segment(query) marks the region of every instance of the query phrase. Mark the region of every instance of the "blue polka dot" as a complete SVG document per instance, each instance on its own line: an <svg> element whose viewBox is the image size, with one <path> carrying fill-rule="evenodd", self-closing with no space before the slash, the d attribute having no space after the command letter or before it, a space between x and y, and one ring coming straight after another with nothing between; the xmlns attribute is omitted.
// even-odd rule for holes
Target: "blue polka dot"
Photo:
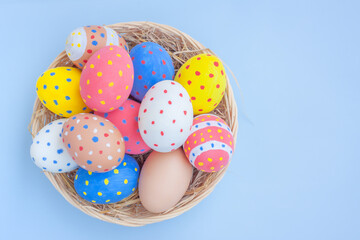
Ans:
<svg viewBox="0 0 360 240"><path fill-rule="evenodd" d="M74 119L72 120L76 119L76 116L75 116L71 118Z"/></svg>
<svg viewBox="0 0 360 240"><path fill-rule="evenodd" d="M90 31L94 33L98 32L94 29L92 30Z"/></svg>
<svg viewBox="0 0 360 240"><path fill-rule="evenodd" d="M49 133L51 131L48 129L44 132Z"/></svg>
<svg viewBox="0 0 360 240"><path fill-rule="evenodd" d="M73 112L70 110L65 111L70 114Z"/></svg>
<svg viewBox="0 0 360 240"><path fill-rule="evenodd" d="M232 154L232 151L230 151L230 154Z"/></svg>
<svg viewBox="0 0 360 240"><path fill-rule="evenodd" d="M104 123L102 122L98 123L102 126L104 126Z"/></svg>
<svg viewBox="0 0 360 240"><path fill-rule="evenodd" d="M120 109L121 111L125 109L123 107L119 107L119 111Z"/></svg>
<svg viewBox="0 0 360 240"><path fill-rule="evenodd" d="M71 82L73 80L71 78L67 78L66 80L67 82Z"/></svg>
<svg viewBox="0 0 360 240"><path fill-rule="evenodd" d="M124 46L126 51L128 51L128 49L126 45Z"/></svg>
<svg viewBox="0 0 360 240"><path fill-rule="evenodd" d="M64 123L62 122L58 122L58 125L62 125Z"/></svg>
<svg viewBox="0 0 360 240"><path fill-rule="evenodd" d="M92 141L96 143L97 141L98 143L98 137L94 137L93 136Z"/></svg>
<svg viewBox="0 0 360 240"><path fill-rule="evenodd" d="M105 113L104 116L106 119L108 117L108 113Z"/></svg>
<svg viewBox="0 0 360 240"><path fill-rule="evenodd" d="M70 163L67 163L67 166L70 166Z"/></svg>
<svg viewBox="0 0 360 240"><path fill-rule="evenodd" d="M131 104L130 107L133 108L134 108L134 105Z"/></svg>
<svg viewBox="0 0 360 240"><path fill-rule="evenodd" d="M47 85L43 85L43 89L46 89L47 87Z"/></svg>
<svg viewBox="0 0 360 240"><path fill-rule="evenodd" d="M33 159L32 157L32 161L35 161L34 157Z"/></svg>
<svg viewBox="0 0 360 240"><path fill-rule="evenodd" d="M35 142L38 144L39 144L39 141Z"/></svg>
<svg viewBox="0 0 360 240"><path fill-rule="evenodd" d="M137 131L138 132L140 132L138 128Z"/></svg>
<svg viewBox="0 0 360 240"><path fill-rule="evenodd" d="M65 96L66 101L67 100L70 100L70 97L69 96Z"/></svg>
<svg viewBox="0 0 360 240"><path fill-rule="evenodd" d="M92 45L97 46L98 42L96 41L92 41Z"/></svg>
<svg viewBox="0 0 360 240"><path fill-rule="evenodd" d="M57 161L55 160L52 162L55 164L57 164Z"/></svg>
<svg viewBox="0 0 360 240"><path fill-rule="evenodd" d="M54 123L52 122L51 122L47 125L52 125Z"/></svg>
<svg viewBox="0 0 360 240"><path fill-rule="evenodd" d="M222 144L223 149L225 146L225 144Z"/></svg>
<svg viewBox="0 0 360 240"><path fill-rule="evenodd" d="M58 149L57 152L59 154L63 153L63 149ZM69 147L70 149L70 145L68 145Z"/></svg>
<svg viewBox="0 0 360 240"><path fill-rule="evenodd" d="M138 122L138 116L136 116L135 119L136 122Z"/></svg>
<svg viewBox="0 0 360 240"><path fill-rule="evenodd" d="M214 143L211 143L211 147L214 148Z"/></svg>
<svg viewBox="0 0 360 240"><path fill-rule="evenodd" d="M58 105L58 104L57 100L54 100L54 104L57 105Z"/></svg>
<svg viewBox="0 0 360 240"><path fill-rule="evenodd" d="M55 75L55 72L51 72L50 75L53 76Z"/></svg>
<svg viewBox="0 0 360 240"><path fill-rule="evenodd" d="M121 158L119 158L118 161L119 163L121 160Z"/></svg>
<svg viewBox="0 0 360 240"><path fill-rule="evenodd" d="M195 157L195 155L196 154L192 153L192 156Z"/></svg>
<svg viewBox="0 0 360 240"><path fill-rule="evenodd" d="M68 68L65 70L70 71L72 70Z"/></svg>
<svg viewBox="0 0 360 240"><path fill-rule="evenodd" d="M38 88L36 88L36 91L38 91Z"/></svg>
<svg viewBox="0 0 360 240"><path fill-rule="evenodd" d="M198 125L195 125L195 128L198 128Z"/></svg>
<svg viewBox="0 0 360 240"><path fill-rule="evenodd" d="M88 125L84 125L83 127L84 129L88 129Z"/></svg>
<svg viewBox="0 0 360 240"><path fill-rule="evenodd" d="M49 141L47 144L47 146L50 146L51 145Z"/></svg>
<svg viewBox="0 0 360 240"><path fill-rule="evenodd" d="M139 150L142 152L143 152L146 150L144 149Z"/></svg>
<svg viewBox="0 0 360 240"><path fill-rule="evenodd" d="M59 137L62 137L62 134L60 132Z"/></svg>
<svg viewBox="0 0 360 240"><path fill-rule="evenodd" d="M68 148L71 148L71 146L72 145L68 144Z"/></svg>
<svg viewBox="0 0 360 240"><path fill-rule="evenodd" d="M124 141L127 141L125 142L129 141L129 138L127 136L124 136Z"/></svg>
<svg viewBox="0 0 360 240"><path fill-rule="evenodd" d="M44 170L46 170L46 167L43 167Z"/></svg>
<svg viewBox="0 0 360 240"><path fill-rule="evenodd" d="M70 129L70 131L73 131L74 130L74 126L71 126Z"/></svg>
<svg viewBox="0 0 360 240"><path fill-rule="evenodd" d="M126 124L126 120L124 118L122 121L123 124Z"/></svg>
<svg viewBox="0 0 360 240"><path fill-rule="evenodd" d="M128 149L127 152L131 152L131 149Z"/></svg>
<svg viewBox="0 0 360 240"><path fill-rule="evenodd" d="M59 172L63 171L61 170L63 169L58 169Z"/></svg>
<svg viewBox="0 0 360 240"><path fill-rule="evenodd" d="M86 107L85 107L81 110L86 110L88 108Z"/></svg>
<svg viewBox="0 0 360 240"><path fill-rule="evenodd" d="M221 127L222 126L219 122L218 125L219 126Z"/></svg>
<svg viewBox="0 0 360 240"><path fill-rule="evenodd" d="M200 150L203 151L203 147L200 147Z"/></svg>
<svg viewBox="0 0 360 240"><path fill-rule="evenodd" d="M59 88L59 86L56 85L55 88L57 91Z"/></svg>
<svg viewBox="0 0 360 240"><path fill-rule="evenodd" d="M43 103L46 104L46 102L47 101L43 100Z"/></svg>
<svg viewBox="0 0 360 240"><path fill-rule="evenodd" d="M42 160L45 161L48 159L45 157L43 157Z"/></svg>
<svg viewBox="0 0 360 240"><path fill-rule="evenodd" d="M83 67L83 64L81 63L78 64L80 65L78 66Z"/></svg>
<svg viewBox="0 0 360 240"><path fill-rule="evenodd" d="M211 125L210 122L207 122L207 125L210 126Z"/></svg>
<svg viewBox="0 0 360 240"><path fill-rule="evenodd" d="M87 164L91 165L92 163L92 161L88 160L87 159Z"/></svg>
<svg viewBox="0 0 360 240"><path fill-rule="evenodd" d="M99 35L103 38L106 36L104 35L106 34L102 33Z"/></svg>
<svg viewBox="0 0 360 240"><path fill-rule="evenodd" d="M61 113L58 114L61 116L63 116L63 114Z"/></svg>
<svg viewBox="0 0 360 240"><path fill-rule="evenodd" d="M136 144L139 145L140 143L140 141L137 141Z"/></svg>
<svg viewBox="0 0 360 240"><path fill-rule="evenodd" d="M43 77L44 73L42 73L40 77Z"/></svg>

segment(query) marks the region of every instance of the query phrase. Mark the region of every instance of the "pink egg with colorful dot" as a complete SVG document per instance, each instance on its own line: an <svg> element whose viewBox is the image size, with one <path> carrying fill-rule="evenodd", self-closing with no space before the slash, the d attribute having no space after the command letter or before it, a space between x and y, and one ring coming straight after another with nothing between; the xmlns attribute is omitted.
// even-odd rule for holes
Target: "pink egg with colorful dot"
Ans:
<svg viewBox="0 0 360 240"><path fill-rule="evenodd" d="M138 116L140 105L141 104L129 98L122 106L115 110L109 113L105 113L95 112L95 114L104 117L110 121L118 128L122 135L125 143L125 152L128 154L142 154L147 152L151 149L146 144L142 138L139 131L138 122Z"/></svg>
<svg viewBox="0 0 360 240"><path fill-rule="evenodd" d="M88 107L95 111L102 112L110 112L121 106L127 99L130 94L133 85L134 71L132 62L130 56L124 48L116 46L108 46L101 49L91 56L84 68L81 75L80 82L80 93L83 100Z"/></svg>
<svg viewBox="0 0 360 240"><path fill-rule="evenodd" d="M193 166L199 170L207 172L216 172L224 168L228 163L234 151L234 139L230 128L222 119L215 115L209 114L203 114L205 115L200 115L194 118L190 133L183 146L186 155Z"/></svg>

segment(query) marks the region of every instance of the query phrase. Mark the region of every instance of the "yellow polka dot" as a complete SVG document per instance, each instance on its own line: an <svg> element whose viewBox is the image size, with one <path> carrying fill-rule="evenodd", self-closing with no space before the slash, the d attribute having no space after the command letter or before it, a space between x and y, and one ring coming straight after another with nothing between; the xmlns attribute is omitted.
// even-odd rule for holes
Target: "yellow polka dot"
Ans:
<svg viewBox="0 0 360 240"><path fill-rule="evenodd" d="M189 146L188 148L189 152L191 150Z"/></svg>
<svg viewBox="0 0 360 240"><path fill-rule="evenodd" d="M230 145L232 145L232 142L230 140Z"/></svg>
<svg viewBox="0 0 360 240"><path fill-rule="evenodd" d="M114 37L113 33L112 35L111 33L111 37Z"/></svg>
<svg viewBox="0 0 360 240"><path fill-rule="evenodd" d="M115 107L112 107L108 110L112 111L114 108Z"/></svg>
<svg viewBox="0 0 360 240"><path fill-rule="evenodd" d="M88 86L90 84L90 80L88 78L87 83Z"/></svg>
<svg viewBox="0 0 360 240"><path fill-rule="evenodd" d="M85 65L83 69L86 69L86 67Z"/></svg>
<svg viewBox="0 0 360 240"><path fill-rule="evenodd" d="M127 64L127 68L130 68L130 66L131 65Z"/></svg>
<svg viewBox="0 0 360 240"><path fill-rule="evenodd" d="M121 57L121 55L119 54L116 55L117 57Z"/></svg>
<svg viewBox="0 0 360 240"><path fill-rule="evenodd" d="M132 75L132 79L134 79L134 75Z"/></svg>
<svg viewBox="0 0 360 240"><path fill-rule="evenodd" d="M81 32L78 32L78 35L81 35Z"/></svg>
<svg viewBox="0 0 360 240"><path fill-rule="evenodd" d="M104 180L104 184L107 185L108 185L109 181L107 178L105 179Z"/></svg>
<svg viewBox="0 0 360 240"><path fill-rule="evenodd" d="M204 142L206 140L203 138L201 138L201 142Z"/></svg>
<svg viewBox="0 0 360 240"><path fill-rule="evenodd" d="M74 43L72 43L71 46L74 46Z"/></svg>
<svg viewBox="0 0 360 240"><path fill-rule="evenodd" d="M100 94L102 94L103 90L102 92L102 89L99 89L98 92Z"/></svg>
<svg viewBox="0 0 360 240"><path fill-rule="evenodd" d="M81 46L80 42L79 44L77 44L78 47L82 47Z"/></svg>
<svg viewBox="0 0 360 240"><path fill-rule="evenodd" d="M209 129L206 131L210 133L211 131L211 129Z"/></svg>
<svg viewBox="0 0 360 240"><path fill-rule="evenodd" d="M222 161L223 159L223 157L220 157L219 160Z"/></svg>
<svg viewBox="0 0 360 240"><path fill-rule="evenodd" d="M127 90L129 87L127 84L125 88Z"/></svg>
<svg viewBox="0 0 360 240"><path fill-rule="evenodd" d="M72 54L68 53L69 56L72 56L70 55Z"/></svg>
<svg viewBox="0 0 360 240"><path fill-rule="evenodd" d="M75 35L75 32L73 32L72 35Z"/></svg>
<svg viewBox="0 0 360 240"><path fill-rule="evenodd" d="M223 168L224 166L225 165L221 165L220 168Z"/></svg>
<svg viewBox="0 0 360 240"><path fill-rule="evenodd" d="M212 162L214 160L211 158L206 159L210 162Z"/></svg>
<svg viewBox="0 0 360 240"><path fill-rule="evenodd" d="M223 136L220 136L220 139L223 139Z"/></svg>
<svg viewBox="0 0 360 240"><path fill-rule="evenodd" d="M94 68L94 65L92 64L90 64L90 68Z"/></svg>
<svg viewBox="0 0 360 240"><path fill-rule="evenodd" d="M109 43L109 45L113 45L113 43ZM111 49L112 51L112 48Z"/></svg>
<svg viewBox="0 0 360 240"><path fill-rule="evenodd" d="M208 118L210 118L210 115L207 115Z"/></svg>
<svg viewBox="0 0 360 240"><path fill-rule="evenodd" d="M106 201L106 202L110 202L110 199L109 199L107 200Z"/></svg>
<svg viewBox="0 0 360 240"><path fill-rule="evenodd" d="M99 194L97 195L102 196L102 193L100 192L97 193Z"/></svg>
<svg viewBox="0 0 360 240"><path fill-rule="evenodd" d="M116 100L118 100L122 97L120 96L118 96L117 95Z"/></svg>
<svg viewBox="0 0 360 240"><path fill-rule="evenodd" d="M102 72L97 72L97 76L100 77L102 76Z"/></svg>
<svg viewBox="0 0 360 240"><path fill-rule="evenodd" d="M113 48L111 47L108 49L113 50ZM110 45L112 45L111 43Z"/></svg>
<svg viewBox="0 0 360 240"><path fill-rule="evenodd" d="M201 136L203 136L203 133L200 133Z"/></svg>
<svg viewBox="0 0 360 240"><path fill-rule="evenodd" d="M121 195L121 192L117 192L117 195Z"/></svg>
<svg viewBox="0 0 360 240"><path fill-rule="evenodd" d="M132 191L135 191L135 188L133 188Z"/></svg>
<svg viewBox="0 0 360 240"><path fill-rule="evenodd" d="M228 133L228 138L230 138L230 135Z"/></svg>
<svg viewBox="0 0 360 240"><path fill-rule="evenodd" d="M103 105L105 105L105 101L101 101L99 102Z"/></svg>
<svg viewBox="0 0 360 240"><path fill-rule="evenodd" d="M124 181L124 184L127 184L128 182L128 180L126 178Z"/></svg>
<svg viewBox="0 0 360 240"><path fill-rule="evenodd" d="M87 95L87 98L91 99L91 96L89 95Z"/></svg>
<svg viewBox="0 0 360 240"><path fill-rule="evenodd" d="M110 86L108 87L111 87L115 84L112 82L111 81L108 85Z"/></svg>
<svg viewBox="0 0 360 240"><path fill-rule="evenodd" d="M92 109L95 111L97 111L97 109L95 108Z"/></svg>
<svg viewBox="0 0 360 240"><path fill-rule="evenodd" d="M201 118L201 121L205 121L204 117L202 120Z"/></svg>
<svg viewBox="0 0 360 240"><path fill-rule="evenodd" d="M114 173L117 174L119 173L118 169L114 169Z"/></svg>
<svg viewBox="0 0 360 240"><path fill-rule="evenodd" d="M123 75L123 73L120 69L119 74L119 76L122 77Z"/></svg>
<svg viewBox="0 0 360 240"><path fill-rule="evenodd" d="M213 136L211 135L208 137L213 138Z"/></svg>
<svg viewBox="0 0 360 240"><path fill-rule="evenodd" d="M112 61L110 60L108 60L108 65L112 65Z"/></svg>
<svg viewBox="0 0 360 240"><path fill-rule="evenodd" d="M89 183L89 181L87 179L85 182L86 187Z"/></svg>
<svg viewBox="0 0 360 240"><path fill-rule="evenodd" d="M187 151L188 150L184 149L185 153L187 153Z"/></svg>
<svg viewBox="0 0 360 240"><path fill-rule="evenodd" d="M123 162L123 166L126 166L127 163L125 162Z"/></svg>
<svg viewBox="0 0 360 240"><path fill-rule="evenodd" d="M82 193L86 196L88 194L85 192Z"/></svg>
<svg viewBox="0 0 360 240"><path fill-rule="evenodd" d="M187 144L189 144L189 141L186 141Z"/></svg>
<svg viewBox="0 0 360 240"><path fill-rule="evenodd" d="M198 143L196 142L198 141L194 141L194 144Z"/></svg>
<svg viewBox="0 0 360 240"><path fill-rule="evenodd" d="M216 121L219 121L219 119L216 119Z"/></svg>
<svg viewBox="0 0 360 240"><path fill-rule="evenodd" d="M212 170L214 170L214 167L209 168Z"/></svg>
<svg viewBox="0 0 360 240"><path fill-rule="evenodd" d="M100 55L98 55L97 58L100 59Z"/></svg>
<svg viewBox="0 0 360 240"><path fill-rule="evenodd" d="M199 162L198 164L199 166L203 166L203 162Z"/></svg>
<svg viewBox="0 0 360 240"><path fill-rule="evenodd" d="M136 173L138 170L136 167L135 169Z"/></svg>
<svg viewBox="0 0 360 240"><path fill-rule="evenodd" d="M78 176L77 174L75 177L75 180L77 180Z"/></svg>
<svg viewBox="0 0 360 240"><path fill-rule="evenodd" d="M94 203L97 201L93 200L91 201Z"/></svg>
<svg viewBox="0 0 360 240"><path fill-rule="evenodd" d="M221 133L223 131L220 129L218 129L218 132Z"/></svg>
<svg viewBox="0 0 360 240"><path fill-rule="evenodd" d="M92 172L90 171L87 172L89 173L87 174L92 175Z"/></svg>
<svg viewBox="0 0 360 240"><path fill-rule="evenodd" d="M193 136L194 138L196 135L196 133L194 133Z"/></svg>

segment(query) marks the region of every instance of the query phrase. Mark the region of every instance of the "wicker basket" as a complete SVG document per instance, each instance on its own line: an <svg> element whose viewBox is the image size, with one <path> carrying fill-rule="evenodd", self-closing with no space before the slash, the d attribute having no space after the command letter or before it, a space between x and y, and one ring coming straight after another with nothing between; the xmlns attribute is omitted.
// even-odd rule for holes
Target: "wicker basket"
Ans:
<svg viewBox="0 0 360 240"><path fill-rule="evenodd" d="M142 207L137 191L127 198L118 203L103 205L90 203L78 196L74 189L73 181L75 172L56 174L45 172L44 173L57 190L61 193L66 200L79 209L89 215L105 221L127 226L140 226L161 221L175 217L192 208L212 192L216 185L223 177L227 168L226 166L223 170L215 173L207 173L199 171L195 169L191 183L186 193L178 204L164 213L158 214L154 214L147 211ZM165 48L173 59L176 72L184 62L193 56L202 53L214 53L192 38L188 35L170 26L149 22L130 22L128 23L120 23L108 26L124 36L130 48L140 43L147 41L156 42ZM237 107L231 86L227 77L227 85L223 100L213 112L224 119L230 127L234 136L235 143L238 129ZM34 105L32 118L29 128L33 136L45 125L51 121L59 118L44 107L37 98ZM61 66L74 66L63 50L48 68L53 68ZM135 156L141 167L148 154Z"/></svg>

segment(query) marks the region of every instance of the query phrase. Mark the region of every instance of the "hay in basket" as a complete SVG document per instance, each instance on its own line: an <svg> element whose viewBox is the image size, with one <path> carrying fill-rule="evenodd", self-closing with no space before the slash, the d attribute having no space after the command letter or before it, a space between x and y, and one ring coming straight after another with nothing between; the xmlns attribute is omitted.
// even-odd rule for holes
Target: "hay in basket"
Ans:
<svg viewBox="0 0 360 240"><path fill-rule="evenodd" d="M95 204L85 201L75 192L73 181L76 170L69 173L61 173L55 174L48 172L43 172L54 186L64 197L71 204L87 214L101 220L126 226L140 226L161 221L175 217L189 210L201 201L212 192L216 185L223 177L228 167L226 167L220 171L215 173L207 173L199 171L194 168L192 181L186 193L177 205L165 212L158 214L150 213L142 207L137 191L122 201L117 203L105 205ZM215 54L200 43L192 38L188 35L170 26L149 22L130 22L114 24L108 26L124 36L130 48L140 43L149 41L158 43L166 49L172 58L176 72L189 58L201 53L206 53ZM234 136L235 143L238 129L237 107L231 86L227 77L227 85L223 99L213 113L219 116L227 122ZM34 137L39 130L48 123L59 118L42 105L38 98L36 99L29 129ZM64 50L56 58L48 68L53 68L61 66L74 66L67 56ZM134 156L141 167L148 154Z"/></svg>

